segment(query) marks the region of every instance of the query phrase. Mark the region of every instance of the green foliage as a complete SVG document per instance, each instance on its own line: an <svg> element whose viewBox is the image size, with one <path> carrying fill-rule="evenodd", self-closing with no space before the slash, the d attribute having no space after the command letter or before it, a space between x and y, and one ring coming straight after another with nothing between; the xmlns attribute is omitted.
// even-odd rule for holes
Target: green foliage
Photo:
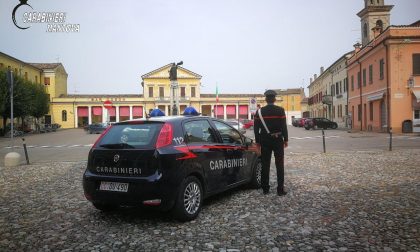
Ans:
<svg viewBox="0 0 420 252"><path fill-rule="evenodd" d="M27 116L32 116L38 119L48 113L49 107L49 103L48 96L45 91L43 86L39 84L35 84L31 82L26 80L20 76L14 75L14 79L13 112L15 118L23 118ZM10 104L10 97L9 86L7 82L6 72L4 70L0 70L0 116L4 119L8 119L11 117L10 112L11 109ZM6 120L3 121L6 123Z"/></svg>
<svg viewBox="0 0 420 252"><path fill-rule="evenodd" d="M33 98L31 101L30 115L36 118L39 118L43 116L49 112L49 98L42 85L37 84L39 85L34 84L36 85L31 85L31 90L34 95L33 94Z"/></svg>
<svg viewBox="0 0 420 252"><path fill-rule="evenodd" d="M8 86L7 81L6 72L2 70L0 70L0 115L4 115L3 114L6 108L6 105L8 97Z"/></svg>

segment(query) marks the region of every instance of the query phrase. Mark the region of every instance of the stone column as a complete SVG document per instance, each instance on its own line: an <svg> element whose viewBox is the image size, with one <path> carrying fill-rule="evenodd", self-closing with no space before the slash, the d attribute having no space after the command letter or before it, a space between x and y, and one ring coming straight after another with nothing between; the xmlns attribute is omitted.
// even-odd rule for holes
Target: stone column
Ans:
<svg viewBox="0 0 420 252"><path fill-rule="evenodd" d="M227 118L226 107L225 103L223 106L224 110L224 120L228 119Z"/></svg>
<svg viewBox="0 0 420 252"><path fill-rule="evenodd" d="M119 106L115 106L116 112L116 122L119 122Z"/></svg>
<svg viewBox="0 0 420 252"><path fill-rule="evenodd" d="M133 118L133 116L132 111L133 107L131 104L129 107L129 119L132 120Z"/></svg>
<svg viewBox="0 0 420 252"><path fill-rule="evenodd" d="M74 115L74 128L78 128L78 111L77 113L78 109L76 105L74 112L73 111Z"/></svg>
<svg viewBox="0 0 420 252"><path fill-rule="evenodd" d="M108 112L106 108L105 110L105 107L102 106L102 123L106 122L107 120L107 112Z"/></svg>
<svg viewBox="0 0 420 252"><path fill-rule="evenodd" d="M238 121L239 117L239 104L236 104L236 118Z"/></svg>
<svg viewBox="0 0 420 252"><path fill-rule="evenodd" d="M88 124L92 124L92 117L91 119L92 107L90 106L88 106Z"/></svg>

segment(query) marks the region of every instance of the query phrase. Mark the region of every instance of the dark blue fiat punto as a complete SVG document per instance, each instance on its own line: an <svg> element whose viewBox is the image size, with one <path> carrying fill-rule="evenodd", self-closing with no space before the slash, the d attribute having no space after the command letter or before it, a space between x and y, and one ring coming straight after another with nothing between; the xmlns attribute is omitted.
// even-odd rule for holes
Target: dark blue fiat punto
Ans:
<svg viewBox="0 0 420 252"><path fill-rule="evenodd" d="M87 168L83 177L83 185L86 198L97 208L104 211L115 209L119 206L136 206L141 205L152 206L164 211L170 210L176 218L182 221L187 221L196 218L200 211L204 198L240 185L247 184L255 188L259 188L261 183L261 165L260 160L256 153L256 148L252 140L246 137L228 124L218 119L202 116L175 116L171 117L156 117L145 119L127 121L113 124L100 136L89 152Z"/></svg>

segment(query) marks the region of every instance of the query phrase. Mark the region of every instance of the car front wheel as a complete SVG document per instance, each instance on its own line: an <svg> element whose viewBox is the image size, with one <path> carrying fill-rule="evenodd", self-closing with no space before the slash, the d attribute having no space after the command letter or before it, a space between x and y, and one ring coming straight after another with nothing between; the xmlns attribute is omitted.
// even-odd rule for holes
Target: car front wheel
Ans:
<svg viewBox="0 0 420 252"><path fill-rule="evenodd" d="M185 178L182 184L174 207L173 212L175 218L181 221L189 221L195 219L198 215L200 211L202 206L203 196L203 192L201 183L194 175L189 177Z"/></svg>
<svg viewBox="0 0 420 252"><path fill-rule="evenodd" d="M333 129L337 129L338 125L337 124L333 124L331 128Z"/></svg>

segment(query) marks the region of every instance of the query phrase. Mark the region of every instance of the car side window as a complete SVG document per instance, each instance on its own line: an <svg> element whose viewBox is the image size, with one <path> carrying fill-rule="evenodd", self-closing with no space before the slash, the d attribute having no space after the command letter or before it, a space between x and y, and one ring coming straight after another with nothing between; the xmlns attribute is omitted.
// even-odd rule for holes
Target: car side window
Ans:
<svg viewBox="0 0 420 252"><path fill-rule="evenodd" d="M213 121L217 129L221 135L223 142L223 143L232 144L243 144L243 140L241 136L238 131L234 129L226 124L218 121Z"/></svg>
<svg viewBox="0 0 420 252"><path fill-rule="evenodd" d="M206 120L193 120L195 121L191 121L184 124L184 129L186 133L185 140L186 138L187 143L200 143L205 142L212 143L216 142L216 139L213 132L211 131L211 127L208 121Z"/></svg>

